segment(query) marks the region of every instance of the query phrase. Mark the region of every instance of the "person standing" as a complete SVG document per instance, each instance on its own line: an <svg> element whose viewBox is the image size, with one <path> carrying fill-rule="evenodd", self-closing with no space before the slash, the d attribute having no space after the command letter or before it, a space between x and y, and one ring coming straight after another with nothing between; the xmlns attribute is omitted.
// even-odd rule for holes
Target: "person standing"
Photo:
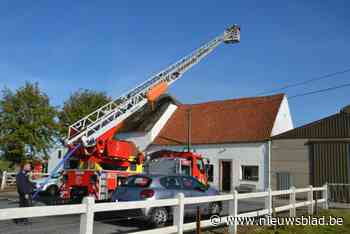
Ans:
<svg viewBox="0 0 350 234"><path fill-rule="evenodd" d="M31 165L28 161L21 166L21 170L19 172L16 176L16 179L17 191L19 195L19 207L31 207L32 205L32 201L33 185L31 181L29 179L29 173L31 170ZM16 224L17 223L21 223L26 224L28 223L28 219L24 218L22 219L18 219L14 220Z"/></svg>

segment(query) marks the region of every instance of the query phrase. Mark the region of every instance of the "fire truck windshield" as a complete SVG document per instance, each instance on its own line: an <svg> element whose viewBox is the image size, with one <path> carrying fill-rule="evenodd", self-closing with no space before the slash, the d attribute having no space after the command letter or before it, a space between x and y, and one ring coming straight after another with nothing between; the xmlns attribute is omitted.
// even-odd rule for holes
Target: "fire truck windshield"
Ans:
<svg viewBox="0 0 350 234"><path fill-rule="evenodd" d="M191 167L188 165L181 165L181 174L187 176L191 176Z"/></svg>
<svg viewBox="0 0 350 234"><path fill-rule="evenodd" d="M197 161L197 165L198 169L202 172L204 171L204 164L202 160L198 159Z"/></svg>

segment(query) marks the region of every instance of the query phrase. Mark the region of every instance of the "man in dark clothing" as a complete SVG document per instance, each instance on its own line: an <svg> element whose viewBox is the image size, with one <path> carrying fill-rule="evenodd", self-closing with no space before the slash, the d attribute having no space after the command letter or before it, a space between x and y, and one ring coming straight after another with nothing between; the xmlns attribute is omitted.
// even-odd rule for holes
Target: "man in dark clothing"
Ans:
<svg viewBox="0 0 350 234"><path fill-rule="evenodd" d="M16 174L16 179L17 191L19 195L19 206L22 207L28 207L32 206L32 200L33 184L30 182L29 177L29 172L31 171L31 167L30 163L26 163L22 165L21 169L17 175ZM28 223L28 219L17 219L16 218L15 223Z"/></svg>

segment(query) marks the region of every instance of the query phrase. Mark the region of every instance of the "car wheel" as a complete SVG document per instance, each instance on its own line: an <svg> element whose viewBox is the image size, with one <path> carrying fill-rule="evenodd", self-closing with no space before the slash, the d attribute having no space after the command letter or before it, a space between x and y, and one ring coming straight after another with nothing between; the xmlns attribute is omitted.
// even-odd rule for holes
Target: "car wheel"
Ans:
<svg viewBox="0 0 350 234"><path fill-rule="evenodd" d="M156 227L160 227L164 226L169 219L169 215L166 209L164 208L155 208L151 211L150 218L150 222L152 226Z"/></svg>
<svg viewBox="0 0 350 234"><path fill-rule="evenodd" d="M213 202L215 203L210 203L209 208L209 214L212 215L219 215L221 212L221 204L218 202Z"/></svg>
<svg viewBox="0 0 350 234"><path fill-rule="evenodd" d="M48 186L47 192L50 196L54 196L57 195L58 191L58 188L55 186L50 186L49 188Z"/></svg>

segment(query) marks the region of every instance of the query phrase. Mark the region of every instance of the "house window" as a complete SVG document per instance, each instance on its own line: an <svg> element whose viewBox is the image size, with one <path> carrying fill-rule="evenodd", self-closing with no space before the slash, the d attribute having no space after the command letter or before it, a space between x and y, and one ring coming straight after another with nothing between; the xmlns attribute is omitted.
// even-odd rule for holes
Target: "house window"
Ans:
<svg viewBox="0 0 350 234"><path fill-rule="evenodd" d="M248 181L258 181L259 177L258 179L259 171L259 167L257 166L242 166L242 179Z"/></svg>
<svg viewBox="0 0 350 234"><path fill-rule="evenodd" d="M213 171L214 169L213 164L208 164L207 166L206 164L206 168L208 177L208 182L213 182Z"/></svg>

